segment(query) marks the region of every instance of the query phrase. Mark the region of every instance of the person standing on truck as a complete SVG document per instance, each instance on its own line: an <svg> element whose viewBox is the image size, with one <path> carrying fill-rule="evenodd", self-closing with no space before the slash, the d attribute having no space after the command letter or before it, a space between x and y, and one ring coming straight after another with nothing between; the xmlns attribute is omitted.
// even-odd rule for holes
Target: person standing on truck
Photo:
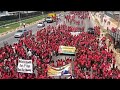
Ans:
<svg viewBox="0 0 120 90"><path fill-rule="evenodd" d="M52 16L54 22L55 20L56 22L56 17L54 16Z"/></svg>
<svg viewBox="0 0 120 90"><path fill-rule="evenodd" d="M60 13L57 17L58 21L62 20L60 18Z"/></svg>

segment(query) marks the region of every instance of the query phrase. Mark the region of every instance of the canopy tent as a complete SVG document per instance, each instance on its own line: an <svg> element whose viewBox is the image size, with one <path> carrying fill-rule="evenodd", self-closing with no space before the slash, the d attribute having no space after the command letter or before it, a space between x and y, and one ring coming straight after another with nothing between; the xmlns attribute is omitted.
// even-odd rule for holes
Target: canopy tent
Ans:
<svg viewBox="0 0 120 90"><path fill-rule="evenodd" d="M80 32L70 32L70 34L74 36L77 36L82 33Z"/></svg>

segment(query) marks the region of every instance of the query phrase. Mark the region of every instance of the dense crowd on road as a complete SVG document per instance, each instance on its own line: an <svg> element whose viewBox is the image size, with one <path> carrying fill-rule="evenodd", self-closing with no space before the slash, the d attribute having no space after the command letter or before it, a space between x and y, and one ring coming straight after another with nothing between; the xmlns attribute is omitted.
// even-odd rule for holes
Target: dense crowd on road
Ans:
<svg viewBox="0 0 120 90"><path fill-rule="evenodd" d="M74 60L74 70L73 75L75 79L119 79L120 77L120 71L115 64L115 58L112 51L108 50L107 52L107 47L105 42L106 38L104 36L100 41L99 39L100 33L100 29L99 25L94 27L95 31L95 34L89 34L86 32L84 32L84 26L82 27L75 27L69 26L64 23L65 24L59 25L58 26L58 27L49 26L45 28L38 31L36 35L32 35L31 33L25 37L20 39L18 42L11 45L6 44L5 46L0 48L0 78L3 79L53 79L53 77L49 77L47 74L47 64L49 64L54 67L59 67L65 65L66 65L72 62L72 59L68 58L64 60L60 59L57 60L57 65L54 64L54 60L52 60L52 56L58 54L58 50L60 45L69 46L73 46L77 48L76 58ZM66 22L71 23L73 23L77 25L82 24L86 18L90 20L90 17L88 12L76 12L70 12L70 14L74 16L71 17L70 15L66 15L65 18ZM33 69L34 73L32 74L21 73L17 72L18 59L23 59L27 60L31 59L33 63L37 62L35 63L37 64L33 64ZM81 31L82 29L82 33L80 35L74 36L71 35L70 32ZM77 16L79 19L77 22L75 19ZM36 75L35 71L36 72L38 73Z"/></svg>

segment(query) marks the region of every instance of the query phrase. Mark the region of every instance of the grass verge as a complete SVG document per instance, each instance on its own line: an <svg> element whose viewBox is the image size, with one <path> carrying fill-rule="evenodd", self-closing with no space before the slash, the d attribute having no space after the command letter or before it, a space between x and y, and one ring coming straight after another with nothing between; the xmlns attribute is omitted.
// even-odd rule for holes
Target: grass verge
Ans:
<svg viewBox="0 0 120 90"><path fill-rule="evenodd" d="M0 33L6 32L11 30L14 29L18 28L20 25L20 23L16 23L14 24L8 25L5 27L0 27ZM42 16L37 16L32 18L23 20L22 23L24 23L29 24L39 20L45 17L47 15L40 15Z"/></svg>

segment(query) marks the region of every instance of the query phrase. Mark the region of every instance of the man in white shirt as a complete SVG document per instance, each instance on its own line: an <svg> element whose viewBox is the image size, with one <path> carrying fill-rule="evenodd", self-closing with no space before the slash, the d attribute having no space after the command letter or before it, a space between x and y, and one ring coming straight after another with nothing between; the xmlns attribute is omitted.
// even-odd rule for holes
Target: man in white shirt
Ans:
<svg viewBox="0 0 120 90"><path fill-rule="evenodd" d="M27 53L28 57L31 57L32 55L32 53L30 49Z"/></svg>

